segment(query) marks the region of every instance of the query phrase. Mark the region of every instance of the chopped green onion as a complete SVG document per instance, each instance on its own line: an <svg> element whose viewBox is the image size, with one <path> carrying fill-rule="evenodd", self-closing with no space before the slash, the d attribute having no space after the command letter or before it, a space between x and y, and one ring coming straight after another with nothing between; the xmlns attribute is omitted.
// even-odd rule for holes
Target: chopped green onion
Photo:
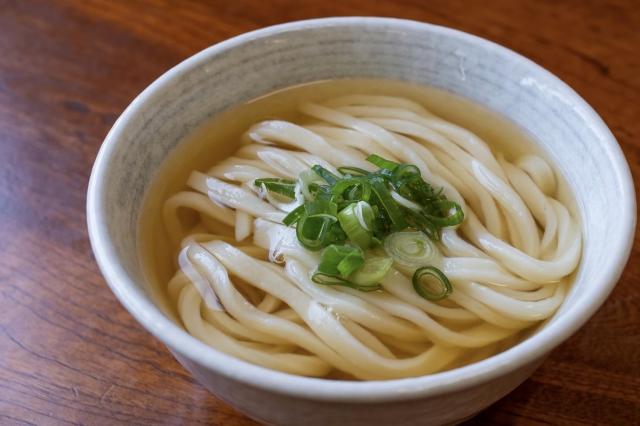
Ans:
<svg viewBox="0 0 640 426"><path fill-rule="evenodd" d="M274 178L263 178L259 179L255 179L254 185L260 188L265 187L268 191L277 193L285 196L291 198L295 198L295 189L296 181L288 179Z"/></svg>
<svg viewBox="0 0 640 426"><path fill-rule="evenodd" d="M414 232L397 232L390 235L384 240L384 248L386 252L394 261L399 266L413 270L416 268L427 265L434 266L439 266L442 261L442 256L435 244L422 232L412 231Z"/></svg>
<svg viewBox="0 0 640 426"><path fill-rule="evenodd" d="M347 287L355 289L360 291L369 292L379 290L383 287L379 284L366 286L360 286L348 280L336 276L324 274L320 272L316 272L311 276L312 281L318 284L325 285L335 285Z"/></svg>
<svg viewBox="0 0 640 426"><path fill-rule="evenodd" d="M380 286L366 282L359 283L351 278L354 274L357 274L365 262L362 250L357 247L346 245L329 245L323 252L320 263L312 276L312 280L318 284L327 285L339 285L354 288L359 290L370 291L380 288Z"/></svg>
<svg viewBox="0 0 640 426"><path fill-rule="evenodd" d="M364 250L370 247L373 235L372 230L371 231L374 218L374 214L370 205L364 201L360 201L357 203L352 203L338 213L338 218L340 225L351 242L355 244Z"/></svg>
<svg viewBox="0 0 640 426"><path fill-rule="evenodd" d="M386 257L376 257L365 260L364 265L353 273L353 274L349 276L349 280L361 287L366 287L378 285L382 281L393 265L393 260Z"/></svg>
<svg viewBox="0 0 640 426"><path fill-rule="evenodd" d="M446 227L460 224L464 219L464 213L459 204L449 200L438 200L431 204L431 213L435 213L438 215L430 214L426 214L426 217L438 227Z"/></svg>
<svg viewBox="0 0 640 426"><path fill-rule="evenodd" d="M346 242L347 236L338 222L336 222L330 225L329 229L325 235L323 242L323 246L327 246L333 244L342 244Z"/></svg>
<svg viewBox="0 0 640 426"><path fill-rule="evenodd" d="M315 181L319 178L316 173L309 169L304 171L299 174L299 181L301 185L301 192L306 200L313 200L314 194L318 189L318 185Z"/></svg>
<svg viewBox="0 0 640 426"><path fill-rule="evenodd" d="M320 284L329 285L341 285L368 291L376 290L380 288L379 283L389 271L393 262L390 258L378 257L365 260L362 250L357 247L345 245L331 245L324 250L319 266L312 276L312 280Z"/></svg>
<svg viewBox="0 0 640 426"><path fill-rule="evenodd" d="M438 199L440 194L435 192L432 186L423 180L419 169L413 165L400 165L392 174L390 179L393 186L400 195L410 200L425 206Z"/></svg>
<svg viewBox="0 0 640 426"><path fill-rule="evenodd" d="M361 177L354 177L342 179L334 184L331 191L333 195L340 196L348 200L360 200L369 201L371 194L371 185L368 180Z"/></svg>
<svg viewBox="0 0 640 426"><path fill-rule="evenodd" d="M345 279L341 278L337 275L331 274L327 274L316 270L311 277L312 281L318 284L325 285L338 285L350 287L356 287L349 282Z"/></svg>
<svg viewBox="0 0 640 426"><path fill-rule="evenodd" d="M341 174L346 175L359 176L357 175L365 176L369 174L370 172L361 168L350 166L345 166L341 167L336 168Z"/></svg>
<svg viewBox="0 0 640 426"><path fill-rule="evenodd" d="M331 215L321 214L310 216L305 214L297 221L296 231L296 235L300 243L306 248L313 251L320 250L324 245L325 236L328 232L330 227L337 219Z"/></svg>
<svg viewBox="0 0 640 426"><path fill-rule="evenodd" d="M392 197L383 180L379 178L374 178L370 180L373 194L373 199L381 210L388 218L392 224L392 229L398 231L403 229L407 226L399 207Z"/></svg>
<svg viewBox="0 0 640 426"><path fill-rule="evenodd" d="M405 209L404 211L406 219L409 225L410 226L421 231L431 239L435 241L439 241L440 237L439 230L434 223L433 223L426 217L422 214L409 209Z"/></svg>
<svg viewBox="0 0 640 426"><path fill-rule="evenodd" d="M327 185L322 185L312 184L314 187L313 191L315 192L315 196L314 201L322 200L327 201L335 201L335 196L331 192L331 186Z"/></svg>
<svg viewBox="0 0 640 426"><path fill-rule="evenodd" d="M285 225L295 225L297 239L307 249L316 251L324 249L319 266L312 276L314 282L325 285L339 285L369 292L381 288L379 284L394 263L405 273L414 271L413 285L420 296L430 300L438 300L447 296L451 291L451 286L445 275L437 268L441 263L441 255L433 242L440 240L440 229L459 224L464 220L464 213L460 205L447 199L442 193L442 189L435 189L423 179L419 168L411 164L400 164L373 154L365 159L379 168L375 171L348 166L338 168L338 175L317 164L299 174L298 180L275 178L261 178L254 181L255 185L266 190L267 199L274 205L280 204L273 193L296 199L292 206L302 201L303 205L296 207L282 220ZM365 258L364 251L382 244L390 257ZM405 232L410 227L417 231Z"/></svg>
<svg viewBox="0 0 640 426"><path fill-rule="evenodd" d="M449 296L453 290L452 286L445 274L440 270L433 266L426 266L418 269L413 273L412 283L415 291L423 298L431 301L435 301L443 299Z"/></svg>
<svg viewBox="0 0 640 426"><path fill-rule="evenodd" d="M310 202L305 203L305 210L308 215L326 214L332 216L336 216L338 212L337 204L330 200L322 199L317 199Z"/></svg>
<svg viewBox="0 0 640 426"><path fill-rule="evenodd" d="M332 173L330 171L319 165L314 165L313 167L312 165L312 170L328 184L331 185L335 184L340 178Z"/></svg>
<svg viewBox="0 0 640 426"><path fill-rule="evenodd" d="M385 169L391 171L395 170L399 165L399 164L389 160L387 160L375 154L370 154L365 160L377 166L382 169Z"/></svg>
<svg viewBox="0 0 640 426"><path fill-rule="evenodd" d="M361 253L359 254L351 254L347 256L339 263L337 267L339 272L341 276L347 277L351 274L363 264L364 260Z"/></svg>
<svg viewBox="0 0 640 426"><path fill-rule="evenodd" d="M394 200L400 205L408 209L418 212L422 210L422 206L419 204L404 197L397 192L395 191L391 191L391 195Z"/></svg>
<svg viewBox="0 0 640 426"><path fill-rule="evenodd" d="M393 171L392 178L394 182L400 181L404 179L411 178L411 179L416 178L421 178L421 173L417 166L408 164L403 164L397 166Z"/></svg>
<svg viewBox="0 0 640 426"><path fill-rule="evenodd" d="M305 205L300 205L289 213L287 214L283 220L283 224L287 225L288 226L295 224L305 213Z"/></svg>
<svg viewBox="0 0 640 426"><path fill-rule="evenodd" d="M357 247L346 245L330 245L323 251L320 263L317 269L318 272L328 275L336 275L346 280L350 275L364 263L364 256L362 251Z"/></svg>

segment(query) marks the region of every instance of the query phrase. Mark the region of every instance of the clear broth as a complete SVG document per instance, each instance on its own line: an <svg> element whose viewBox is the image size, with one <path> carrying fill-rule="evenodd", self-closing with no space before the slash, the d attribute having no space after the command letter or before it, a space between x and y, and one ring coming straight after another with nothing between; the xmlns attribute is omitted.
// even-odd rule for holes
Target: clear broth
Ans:
<svg viewBox="0 0 640 426"><path fill-rule="evenodd" d="M232 108L205 123L178 145L161 166L145 197L139 227L139 244L142 266L148 285L147 289L159 307L178 324L182 325L175 308L169 301L166 291L167 283L176 271L175 247L170 244L162 222L162 206L167 198L186 187L187 179L192 170L205 171L219 161L233 154L238 147L242 134L254 123L268 119L281 119L293 121L305 120L296 110L299 104L306 101L320 102L327 99L348 94L365 94L397 96L411 99L423 105L436 115L470 130L487 142L494 151L502 152L510 160L526 154L536 154L548 159L546 155L526 132L500 115L467 99L437 88L389 80L367 79L344 79L314 82L277 91ZM566 183L555 171L559 182L557 198L569 208L573 216L577 218L574 202ZM539 327L524 331L530 333Z"/></svg>

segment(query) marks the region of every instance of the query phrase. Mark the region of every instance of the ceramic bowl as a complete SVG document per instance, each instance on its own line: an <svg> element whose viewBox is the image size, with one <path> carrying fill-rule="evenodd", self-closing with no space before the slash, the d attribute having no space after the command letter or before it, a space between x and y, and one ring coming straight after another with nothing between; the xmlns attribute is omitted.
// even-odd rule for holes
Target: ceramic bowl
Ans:
<svg viewBox="0 0 640 426"><path fill-rule="evenodd" d="M136 98L116 122L104 142L95 163L88 190L88 226L95 257L108 284L126 309L150 332L169 348L181 364L214 394L253 418L270 424L310 425L447 424L468 418L510 392L528 377L551 350L563 342L590 318L611 292L628 258L634 234L636 211L633 185L627 163L614 137L600 118L579 95L552 74L514 52L486 40L447 28L405 20L357 17L310 20L269 27L227 40L196 54L165 73ZM394 79L435 86L471 99L505 116L533 136L565 177L576 198L584 231L583 259L567 302L543 329L511 349L483 361L444 373L399 380L362 382L338 381L299 377L273 371L227 356L197 341L155 307L145 289L136 242L138 217L143 197L159 165L192 130L221 111L277 89L310 81L350 77L364 77Z"/></svg>

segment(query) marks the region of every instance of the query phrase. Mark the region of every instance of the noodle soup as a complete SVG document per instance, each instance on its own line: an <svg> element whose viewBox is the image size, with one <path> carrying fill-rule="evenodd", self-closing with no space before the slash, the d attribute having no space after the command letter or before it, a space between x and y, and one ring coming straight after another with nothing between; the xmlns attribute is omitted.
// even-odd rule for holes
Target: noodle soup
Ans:
<svg viewBox="0 0 640 426"><path fill-rule="evenodd" d="M379 80L339 80L308 84L273 93L221 114L185 141L167 161L146 198L140 230L143 264L154 297L167 314L198 339L225 353L273 369L306 376L369 380L382 380L430 374L475 362L511 347L555 313L563 301L580 258L581 234L567 186L530 139L512 124L473 103L437 89Z"/></svg>

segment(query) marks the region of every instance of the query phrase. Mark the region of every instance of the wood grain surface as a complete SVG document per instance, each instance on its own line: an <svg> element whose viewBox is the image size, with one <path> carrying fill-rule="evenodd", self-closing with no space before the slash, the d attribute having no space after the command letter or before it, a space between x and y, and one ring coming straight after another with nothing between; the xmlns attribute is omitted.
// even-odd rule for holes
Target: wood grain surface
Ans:
<svg viewBox="0 0 640 426"><path fill-rule="evenodd" d="M0 0L0 425L42 424L205 424L238 426L256 424L206 392L172 357L167 350L139 326L114 298L96 267L88 242L85 221L85 194L91 166L101 142L120 112L142 89L170 67L207 46L246 31L291 20L336 15L370 15L404 17L456 28L493 40L531 58L570 84L601 114L618 139L637 178L640 169L640 5L637 0L512 1L374 0L230 0L226 1L112 0ZM594 424L627 425L640 423L640 244L636 238L631 260L615 291L593 319L576 335L556 350L537 372L517 390L472 420L470 424Z"/></svg>

